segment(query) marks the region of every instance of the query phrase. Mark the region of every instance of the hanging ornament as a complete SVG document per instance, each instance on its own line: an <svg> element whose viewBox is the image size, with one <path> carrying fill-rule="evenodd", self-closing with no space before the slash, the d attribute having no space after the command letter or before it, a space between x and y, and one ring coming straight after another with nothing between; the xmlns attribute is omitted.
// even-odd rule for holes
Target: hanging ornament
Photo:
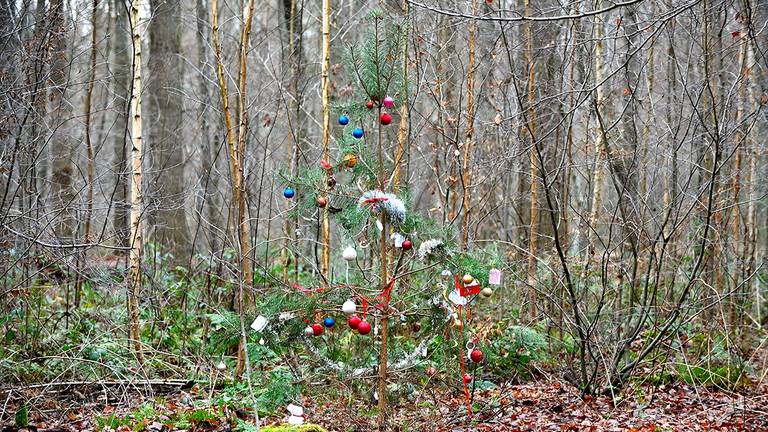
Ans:
<svg viewBox="0 0 768 432"><path fill-rule="evenodd" d="M355 167L358 161L357 155L353 153L348 153L344 156L343 161L343 163L346 167L351 169Z"/></svg>
<svg viewBox="0 0 768 432"><path fill-rule="evenodd" d="M383 100L383 105L388 108L392 108L394 105L394 100L392 97L388 96L386 96Z"/></svg>
<svg viewBox="0 0 768 432"><path fill-rule="evenodd" d="M402 243L402 249L405 251L412 249L413 245L411 241L406 239Z"/></svg>
<svg viewBox="0 0 768 432"><path fill-rule="evenodd" d="M489 271L489 284L494 285L500 285L501 283L501 271L498 269L494 268Z"/></svg>
<svg viewBox="0 0 768 432"><path fill-rule="evenodd" d="M326 328L330 328L334 326L335 324L335 319L331 317L327 317L323 319L323 324Z"/></svg>
<svg viewBox="0 0 768 432"><path fill-rule="evenodd" d="M314 330L312 326L311 325L307 325L309 326L305 327L304 332L305 334L310 336L313 335L314 335Z"/></svg>
<svg viewBox="0 0 768 432"><path fill-rule="evenodd" d="M493 291L490 287L486 287L481 290L481 295L485 298L489 298L493 295Z"/></svg>
<svg viewBox="0 0 768 432"><path fill-rule="evenodd" d="M326 207L327 203L328 205L328 200L326 197L318 196L316 199L316 203L317 207L322 208Z"/></svg>
<svg viewBox="0 0 768 432"><path fill-rule="evenodd" d="M363 137L364 133L363 129L359 127L353 130L352 134L354 138L359 139Z"/></svg>
<svg viewBox="0 0 768 432"><path fill-rule="evenodd" d="M484 357L484 353L480 350L476 348L472 350L470 354L470 358L473 362L478 363L483 361Z"/></svg>
<svg viewBox="0 0 768 432"><path fill-rule="evenodd" d="M463 376L463 381L466 385L467 384L471 383L473 378L472 377L471 375L465 373Z"/></svg>
<svg viewBox="0 0 768 432"><path fill-rule="evenodd" d="M347 246L349 247L345 248L342 254L343 259L347 261L352 261L356 259L357 258L357 254L356 249L352 246Z"/></svg>
<svg viewBox="0 0 768 432"><path fill-rule="evenodd" d="M323 334L323 328L320 324L314 323L316 324L312 324L311 326L313 333L314 336L319 336Z"/></svg>
<svg viewBox="0 0 768 432"><path fill-rule="evenodd" d="M472 284L473 280L474 282L474 277L469 274L465 274L462 279L463 283L466 285Z"/></svg>
<svg viewBox="0 0 768 432"><path fill-rule="evenodd" d="M458 328L462 327L462 321L459 319L454 319L451 324L451 327L454 328Z"/></svg>
<svg viewBox="0 0 768 432"><path fill-rule="evenodd" d="M346 314L347 315L351 315L355 313L356 311L356 303L350 299L350 300L345 301L342 306L342 312Z"/></svg>
<svg viewBox="0 0 768 432"><path fill-rule="evenodd" d="M329 175L327 181L327 186L332 189L336 186L337 182L334 176L333 175Z"/></svg>
<svg viewBox="0 0 768 432"><path fill-rule="evenodd" d="M449 280L451 279L453 275L451 271L446 269L441 272L441 277L445 280Z"/></svg>
<svg viewBox="0 0 768 432"><path fill-rule="evenodd" d="M421 324L420 322L416 322L412 324L412 331L417 332L421 330Z"/></svg>
<svg viewBox="0 0 768 432"><path fill-rule="evenodd" d="M290 187L286 187L283 192L283 194L285 198L290 199L294 197L295 195L295 191L294 189Z"/></svg>
<svg viewBox="0 0 768 432"><path fill-rule="evenodd" d="M219 371L223 371L226 370L227 366L226 363L222 360L216 365L216 369Z"/></svg>
<svg viewBox="0 0 768 432"><path fill-rule="evenodd" d="M352 315L349 319L348 321L348 325L353 329L357 330L362 321L360 317L356 315Z"/></svg>
<svg viewBox="0 0 768 432"><path fill-rule="evenodd" d="M365 321L364 320L359 323L357 328L358 332L362 335L366 335L370 332L372 328L370 323L367 321Z"/></svg>
<svg viewBox="0 0 768 432"><path fill-rule="evenodd" d="M380 123L383 125L389 125L392 121L392 117L389 113L385 112L383 112L380 116Z"/></svg>
<svg viewBox="0 0 768 432"><path fill-rule="evenodd" d="M425 373L428 377L432 377L436 375L437 374L437 370L435 367L431 366L430 366L426 368Z"/></svg>
<svg viewBox="0 0 768 432"><path fill-rule="evenodd" d="M338 119L338 123L341 125L346 125L348 124L350 119L349 118L347 115L340 115Z"/></svg>
<svg viewBox="0 0 768 432"><path fill-rule="evenodd" d="M374 105L374 102L371 100L370 100L366 103L366 107L369 109L373 109Z"/></svg>
<svg viewBox="0 0 768 432"><path fill-rule="evenodd" d="M319 164L320 164L323 169L327 171L331 171L333 168L333 166L331 164L324 160L320 160Z"/></svg>
<svg viewBox="0 0 768 432"><path fill-rule="evenodd" d="M402 248L403 246L403 242L405 241L405 237L401 234L397 232L393 232L390 237L393 239L395 248Z"/></svg>

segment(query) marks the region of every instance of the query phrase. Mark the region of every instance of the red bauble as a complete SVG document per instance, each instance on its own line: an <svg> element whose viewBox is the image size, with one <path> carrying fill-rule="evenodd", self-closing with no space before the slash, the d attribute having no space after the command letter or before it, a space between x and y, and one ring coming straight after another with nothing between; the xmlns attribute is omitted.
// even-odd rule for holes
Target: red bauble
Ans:
<svg viewBox="0 0 768 432"><path fill-rule="evenodd" d="M437 374L437 370L434 366L430 366L425 370L425 374L430 377L432 377Z"/></svg>
<svg viewBox="0 0 768 432"><path fill-rule="evenodd" d="M361 335L367 335L371 330L372 329L371 324L366 321L361 321L358 325L357 329L358 331Z"/></svg>
<svg viewBox="0 0 768 432"><path fill-rule="evenodd" d="M356 315L354 315L349 318L348 323L351 329L357 329L361 323L361 318Z"/></svg>
<svg viewBox="0 0 768 432"><path fill-rule="evenodd" d="M463 382L466 384L468 384L472 382L472 376L468 374L464 374L463 377Z"/></svg>
<svg viewBox="0 0 768 432"><path fill-rule="evenodd" d="M319 324L315 323L316 324L312 324L311 327L313 331L314 336L319 336L323 334L323 326Z"/></svg>
<svg viewBox="0 0 768 432"><path fill-rule="evenodd" d="M470 354L470 358L473 362L478 363L484 360L484 355L482 351L478 349L473 349Z"/></svg>
<svg viewBox="0 0 768 432"><path fill-rule="evenodd" d="M316 200L316 205L321 208L325 208L328 203L328 202L327 198L323 197L317 197Z"/></svg>
<svg viewBox="0 0 768 432"><path fill-rule="evenodd" d="M392 121L392 117L389 113L383 112L380 117L380 121L382 125L389 125Z"/></svg>
<svg viewBox="0 0 768 432"><path fill-rule="evenodd" d="M404 240L402 244L402 249L405 250L410 250L413 246L412 242L409 240Z"/></svg>
<svg viewBox="0 0 768 432"><path fill-rule="evenodd" d="M366 103L366 107L369 109L373 109L374 105L374 102L370 100Z"/></svg>

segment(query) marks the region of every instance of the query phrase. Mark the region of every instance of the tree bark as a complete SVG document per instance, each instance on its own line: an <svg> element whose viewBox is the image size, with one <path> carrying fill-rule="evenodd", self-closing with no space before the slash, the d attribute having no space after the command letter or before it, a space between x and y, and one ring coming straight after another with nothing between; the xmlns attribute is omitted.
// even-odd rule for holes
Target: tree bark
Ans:
<svg viewBox="0 0 768 432"><path fill-rule="evenodd" d="M143 244L142 221L143 200L142 191L143 172L142 167L143 154L142 117L142 62L141 35L139 27L140 0L133 0L130 9L130 17L133 46L133 64L131 100L131 132L132 152L131 199L130 221L131 227L131 246L130 255L128 307L130 322L130 337L138 362L143 365L144 357L141 342L141 326L139 316L139 303L142 276L141 263Z"/></svg>
<svg viewBox="0 0 768 432"><path fill-rule="evenodd" d="M186 189L184 180L185 150L182 122L183 118L183 69L181 43L181 0L150 0L152 16L149 26L149 53L148 68L151 78L148 83L149 111L152 122L148 123L149 137L149 153L151 180L151 202L149 214L153 240L160 249L173 254L172 263L183 264L191 250L191 240L185 212Z"/></svg>

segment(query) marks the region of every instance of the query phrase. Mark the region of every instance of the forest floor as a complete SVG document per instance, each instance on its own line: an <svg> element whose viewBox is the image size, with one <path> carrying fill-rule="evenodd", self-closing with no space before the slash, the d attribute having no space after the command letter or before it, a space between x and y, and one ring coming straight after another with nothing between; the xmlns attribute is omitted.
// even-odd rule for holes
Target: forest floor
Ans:
<svg viewBox="0 0 768 432"><path fill-rule="evenodd" d="M473 397L474 414L470 423L463 393L425 389L409 403L393 407L389 430L408 431L768 431L768 385L753 386L737 393L678 383L660 386L637 386L626 389L620 397L600 396L582 398L576 389L560 381L541 379L524 384L509 385L476 392ZM118 398L108 392L73 388L54 394L43 394L25 391L12 398L6 392L0 391L5 403L0 424L1 431L82 431L87 430L142 431L251 431L242 424L253 419L246 409L214 404L216 394L196 386L186 391L179 391L160 397L142 397L124 389ZM350 401L349 397L327 394L306 396L302 401L307 422L320 425L331 431L375 431L375 410L365 401ZM29 428L14 428L13 401L22 393L29 407ZM267 417L261 424L279 424L287 419L283 417Z"/></svg>

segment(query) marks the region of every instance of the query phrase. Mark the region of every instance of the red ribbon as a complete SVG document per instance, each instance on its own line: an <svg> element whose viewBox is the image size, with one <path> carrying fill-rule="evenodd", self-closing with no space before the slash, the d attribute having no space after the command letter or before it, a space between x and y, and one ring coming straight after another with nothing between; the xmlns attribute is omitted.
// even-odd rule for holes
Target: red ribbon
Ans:
<svg viewBox="0 0 768 432"><path fill-rule="evenodd" d="M364 204L375 204L379 202L389 201L387 197L371 197L373 198L369 198L363 201Z"/></svg>

